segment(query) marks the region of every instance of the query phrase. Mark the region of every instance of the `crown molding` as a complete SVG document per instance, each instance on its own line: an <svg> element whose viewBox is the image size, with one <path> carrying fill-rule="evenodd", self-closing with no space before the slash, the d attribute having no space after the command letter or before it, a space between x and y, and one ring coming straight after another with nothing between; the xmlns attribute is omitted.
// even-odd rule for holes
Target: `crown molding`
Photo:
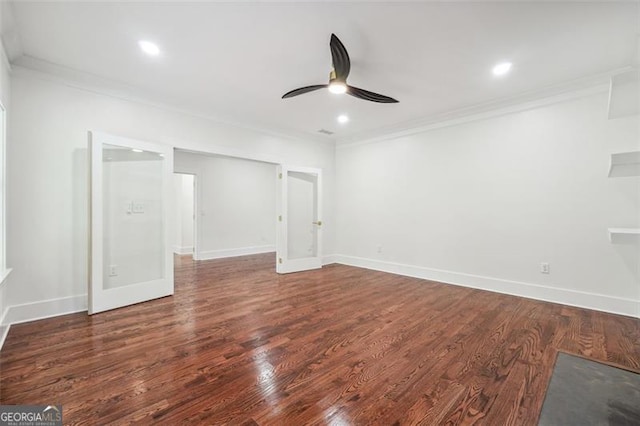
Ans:
<svg viewBox="0 0 640 426"><path fill-rule="evenodd" d="M34 78L63 85L88 92L136 103L209 121L220 125L232 127L286 140L321 143L321 144L335 146L334 140L271 126L249 124L224 116L193 108L178 107L179 101L158 95L131 85L108 79L95 75L38 59L30 56L24 55L14 60L12 64L12 76Z"/></svg>
<svg viewBox="0 0 640 426"><path fill-rule="evenodd" d="M437 129L524 111L608 91L611 77L617 74L631 70L631 65L602 73L527 92L511 97L502 98L479 104L431 116L357 134L353 136L337 139L336 144L337 149L345 148L399 138Z"/></svg>
<svg viewBox="0 0 640 426"><path fill-rule="evenodd" d="M348 137L327 139L306 133L262 125L249 124L226 117L195 109L177 107L178 101L172 100L127 84L111 80L28 56L23 56L13 61L12 76L25 76L50 81L94 93L170 111L253 132L283 139L319 143L334 146L339 149L408 136L432 130L523 111L603 92L609 90L611 76L633 69L628 66L547 87L454 110L388 126L371 129Z"/></svg>

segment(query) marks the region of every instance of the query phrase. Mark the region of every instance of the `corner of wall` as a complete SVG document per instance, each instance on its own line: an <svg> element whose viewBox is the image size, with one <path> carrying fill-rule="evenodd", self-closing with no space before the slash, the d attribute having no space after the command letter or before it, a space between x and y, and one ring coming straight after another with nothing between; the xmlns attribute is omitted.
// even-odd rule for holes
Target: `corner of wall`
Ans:
<svg viewBox="0 0 640 426"><path fill-rule="evenodd" d="M0 351L2 347L8 333L10 326L10 324L6 321L8 313L8 307L6 301L7 278L11 271L12 270L6 270L0 277Z"/></svg>
<svg viewBox="0 0 640 426"><path fill-rule="evenodd" d="M9 325L0 325L0 350L1 350L8 334L10 327Z"/></svg>
<svg viewBox="0 0 640 426"><path fill-rule="evenodd" d="M80 312L87 311L88 302L87 301L87 294L73 296L54 299L52 299L30 303L7 306L3 324L13 325L63 315Z"/></svg>
<svg viewBox="0 0 640 426"><path fill-rule="evenodd" d="M7 323L6 320L8 312L8 307L4 307L3 304L5 299L3 294L0 294L0 298L2 299L0 305L0 351L2 348L5 340L8 334L11 325ZM0 292L2 292L2 289L0 289Z"/></svg>

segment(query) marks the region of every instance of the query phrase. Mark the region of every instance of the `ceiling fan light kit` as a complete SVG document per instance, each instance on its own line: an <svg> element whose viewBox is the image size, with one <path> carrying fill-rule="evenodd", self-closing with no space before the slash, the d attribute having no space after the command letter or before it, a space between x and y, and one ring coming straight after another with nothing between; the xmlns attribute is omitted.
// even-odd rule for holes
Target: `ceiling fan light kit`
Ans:
<svg viewBox="0 0 640 426"><path fill-rule="evenodd" d="M329 91L334 94L342 94L346 93L348 88L345 82L338 79L337 79L336 75L335 70L332 70L330 74L330 82L328 86Z"/></svg>
<svg viewBox="0 0 640 426"><path fill-rule="evenodd" d="M399 103L396 99L352 86L346 83L350 70L350 59L345 47L335 34L331 34L330 47L333 65L329 78L329 84L307 86L289 91L282 96L283 99L289 98L320 89L328 88L331 93L338 94L346 93L354 97L372 102L383 103Z"/></svg>

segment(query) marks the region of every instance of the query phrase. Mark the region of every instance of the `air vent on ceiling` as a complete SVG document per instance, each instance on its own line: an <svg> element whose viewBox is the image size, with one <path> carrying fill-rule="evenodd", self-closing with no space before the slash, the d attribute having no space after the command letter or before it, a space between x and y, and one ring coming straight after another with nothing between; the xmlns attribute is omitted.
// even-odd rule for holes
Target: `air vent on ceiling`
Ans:
<svg viewBox="0 0 640 426"><path fill-rule="evenodd" d="M318 132L323 134L330 135L334 134L334 132L324 129L319 129Z"/></svg>

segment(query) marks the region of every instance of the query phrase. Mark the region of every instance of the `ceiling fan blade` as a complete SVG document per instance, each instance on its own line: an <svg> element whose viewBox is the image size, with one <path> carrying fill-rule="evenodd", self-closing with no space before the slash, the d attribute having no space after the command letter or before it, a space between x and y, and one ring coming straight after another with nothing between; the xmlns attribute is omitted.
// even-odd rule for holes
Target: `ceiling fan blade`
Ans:
<svg viewBox="0 0 640 426"><path fill-rule="evenodd" d="M379 103L399 103L396 99L362 89L352 86L347 86L347 93L350 95L361 99Z"/></svg>
<svg viewBox="0 0 640 426"><path fill-rule="evenodd" d="M323 85L316 85L308 86L296 89L293 90L286 93L282 96L283 100L285 98L289 98L303 94L313 91L328 87L329 86L325 84Z"/></svg>
<svg viewBox="0 0 640 426"><path fill-rule="evenodd" d="M348 76L350 72L350 59L345 47L335 34L331 34L330 46L333 64L334 69L336 74L336 78L344 82Z"/></svg>

